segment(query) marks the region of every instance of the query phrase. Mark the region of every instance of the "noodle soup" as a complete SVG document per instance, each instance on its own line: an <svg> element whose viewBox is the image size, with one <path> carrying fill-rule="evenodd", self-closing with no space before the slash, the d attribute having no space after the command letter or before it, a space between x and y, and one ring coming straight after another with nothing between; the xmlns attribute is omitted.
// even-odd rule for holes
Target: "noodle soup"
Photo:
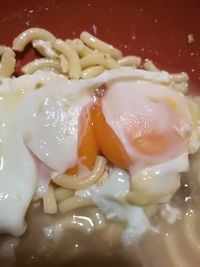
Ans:
<svg viewBox="0 0 200 267"><path fill-rule="evenodd" d="M97 266L96 259L100 265L109 266L115 259L116 255L120 256L119 266L164 266L187 266L192 262L192 266L198 266L198 239L196 235L196 224L198 217L196 191L198 187L198 168L200 139L199 128L200 111L199 98L188 95L188 75L184 73L172 74L158 69L150 59L146 61L135 55L124 56L120 50L86 32L82 32L79 39L61 40L45 29L30 28L15 38L12 48L0 46L1 59L0 78L1 123L0 218L1 246L0 257L6 266L35 266L78 265L77 259L86 264L91 260L91 266ZM25 47L30 43L41 56L21 68L23 75L14 78L17 55L24 52ZM155 259L155 252L159 248L159 254Z"/></svg>

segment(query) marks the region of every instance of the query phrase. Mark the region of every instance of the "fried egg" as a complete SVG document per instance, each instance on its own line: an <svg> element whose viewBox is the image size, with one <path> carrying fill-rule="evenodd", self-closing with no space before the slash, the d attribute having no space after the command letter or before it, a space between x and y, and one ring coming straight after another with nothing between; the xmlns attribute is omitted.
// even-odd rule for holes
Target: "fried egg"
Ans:
<svg viewBox="0 0 200 267"><path fill-rule="evenodd" d="M21 235L25 229L24 217L31 201L40 187L40 198L51 178L57 173L66 173L72 174L84 172L93 167L97 154L103 154L113 166L127 171L130 175L130 190L142 190L142 194L148 194L154 191L163 193L163 188L169 173L173 178L169 182L168 190L177 182L180 172L187 170L188 164L188 141L190 134L182 135L179 131L184 124L190 125L192 130L190 113L186 97L170 88L171 75L166 72L152 72L125 67L117 69L106 71L97 77L86 80L74 81L56 73L39 71L32 75L25 75L18 78L1 79L0 91L1 111L0 117L1 121L0 136L1 140L0 189L0 231L17 235ZM138 186L138 180L144 181L147 176L147 168L153 177L161 177L146 187ZM137 188L133 189L135 181L137 181ZM117 217L129 218L124 214ZM179 163L176 168L177 158ZM174 166L172 171L170 166ZM105 198L102 193L101 198Z"/></svg>
<svg viewBox="0 0 200 267"><path fill-rule="evenodd" d="M190 116L185 97L166 86L145 81L136 81L121 81L110 84L104 95L95 109L95 124L97 137L99 141L100 147L107 158L114 164L123 168L141 168L150 165L168 160L175 157L181 153L186 149L185 139L181 136L177 130L180 126L181 122L189 123Z"/></svg>
<svg viewBox="0 0 200 267"><path fill-rule="evenodd" d="M83 197L90 197L93 201L100 209L103 213L107 219L117 219L127 224L122 236L122 241L124 245L128 245L140 238L138 237L148 230L156 230L151 226L147 217L144 212L143 208L135 205L135 206L125 203L124 200L126 196L130 190L130 178L129 174L125 171L115 167L114 169L110 168L108 175L108 178L102 186L94 185L86 189L76 191L76 195Z"/></svg>

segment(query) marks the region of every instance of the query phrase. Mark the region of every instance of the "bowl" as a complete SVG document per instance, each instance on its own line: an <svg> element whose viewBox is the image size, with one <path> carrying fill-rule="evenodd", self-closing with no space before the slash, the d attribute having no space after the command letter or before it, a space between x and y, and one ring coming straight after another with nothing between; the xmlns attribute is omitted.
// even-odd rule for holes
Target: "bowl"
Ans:
<svg viewBox="0 0 200 267"><path fill-rule="evenodd" d="M197 93L200 86L200 46L199 13L200 3L194 0L188 1L178 1L156 0L152 3L151 1L132 0L125 0L122 2L114 2L110 0L94 1L96 0L66 0L41 0L29 1L19 0L14 2L9 1L3 4L0 11L0 26L1 30L0 41L1 44L11 45L14 38L21 32L30 27L42 27L49 30L58 37L63 38L75 38L79 36L80 32L85 30L110 43L122 50L125 55L133 54L141 56L143 59L150 58L159 68L174 72L186 71L190 77L190 82L191 92Z"/></svg>
<svg viewBox="0 0 200 267"><path fill-rule="evenodd" d="M39 0L31 1L20 0L12 2L8 1L1 6L0 13L0 44L11 46L14 38L23 31L31 27L39 27L44 28L50 31L59 38L65 39L78 37L82 31L88 31L99 38L117 47L126 55L132 54L140 56L144 59L151 59L159 69L166 70L173 73L178 73L183 71L188 73L190 78L189 82L191 94L199 94L200 86L200 41L199 18L200 2L195 0L185 1L178 1L156 0L152 1L138 0L129 0L119 1L103 0L99 1L91 0ZM82 258L74 259L64 266L112 266L113 263L116 266L141 266L129 262L120 255L120 250L116 250L117 256L113 255L98 256L95 252L88 262L88 257ZM19 55L19 65L20 67L36 55L29 45L23 55ZM51 266L50 261L47 266Z"/></svg>

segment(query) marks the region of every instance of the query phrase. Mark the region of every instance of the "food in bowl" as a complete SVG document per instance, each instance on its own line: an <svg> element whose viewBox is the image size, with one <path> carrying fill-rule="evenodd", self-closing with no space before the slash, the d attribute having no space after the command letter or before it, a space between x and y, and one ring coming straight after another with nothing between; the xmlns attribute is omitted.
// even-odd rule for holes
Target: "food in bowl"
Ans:
<svg viewBox="0 0 200 267"><path fill-rule="evenodd" d="M149 60L143 62L140 57L132 56L123 57L122 52L87 32L82 32L79 39L69 40L60 40L45 29L30 28L15 38L12 48L1 46L0 91L1 124L0 205L0 233L15 236L16 245L15 249L20 251L20 242L25 244L42 236L45 241L45 249L49 241L54 244L50 251L51 256L58 245L65 241L65 236L75 229L89 236L98 232L109 244L118 243L127 246L137 247L144 238L148 245L149 236L156 236L163 240L173 261L177 259L176 246L173 232L182 221L186 229L196 202L189 205L189 211L185 211L185 200L191 199L192 193L186 196L184 186L191 190L196 182L195 174L187 176L195 162L200 144L199 120L200 116L199 98L188 95L188 77L186 73L172 74L160 70ZM17 53L22 53L29 42L41 56L21 68L22 75L14 77ZM167 239L163 232L167 227ZM40 231L35 235L37 225Z"/></svg>

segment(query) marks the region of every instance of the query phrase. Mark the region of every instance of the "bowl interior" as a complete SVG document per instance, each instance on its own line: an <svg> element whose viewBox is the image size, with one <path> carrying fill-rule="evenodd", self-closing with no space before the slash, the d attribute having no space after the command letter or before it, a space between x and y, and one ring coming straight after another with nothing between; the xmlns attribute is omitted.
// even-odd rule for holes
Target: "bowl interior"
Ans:
<svg viewBox="0 0 200 267"><path fill-rule="evenodd" d="M131 0L119 1L104 0L100 1L90 0L70 0L66 1L62 0L39 0L31 1L19 0L14 2L8 1L1 6L0 13L0 26L1 30L0 41L1 44L11 45L14 37L24 30L30 27L42 27L52 31L58 38L77 38L82 30L86 30L121 49L125 55L132 54L139 55L144 59L148 58L152 59L159 68L174 72L186 71L190 76L191 91L197 94L200 87L200 42L199 19L200 2L194 0L188 1L162 1L158 0L152 1ZM188 34L193 34L194 40L190 45L188 42ZM28 59L22 57L22 64Z"/></svg>

